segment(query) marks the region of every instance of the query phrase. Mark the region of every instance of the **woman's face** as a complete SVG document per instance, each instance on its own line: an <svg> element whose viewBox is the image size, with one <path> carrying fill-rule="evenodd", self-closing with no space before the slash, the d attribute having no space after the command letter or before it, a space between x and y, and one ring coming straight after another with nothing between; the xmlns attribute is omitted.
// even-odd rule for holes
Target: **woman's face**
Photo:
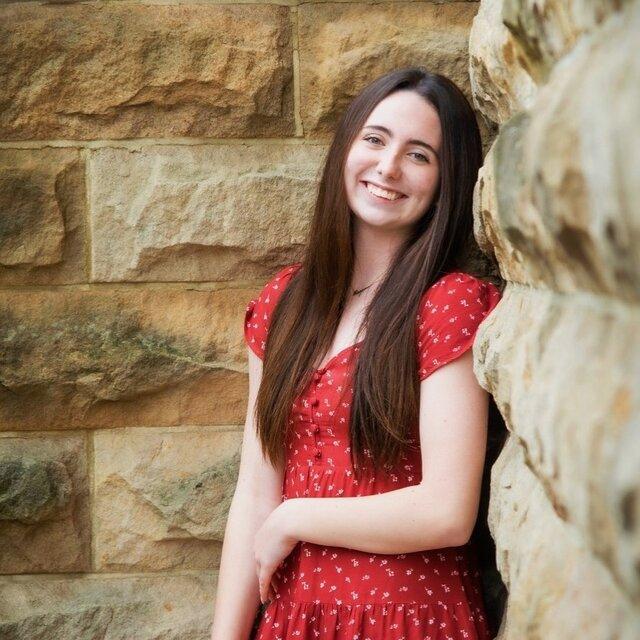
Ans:
<svg viewBox="0 0 640 640"><path fill-rule="evenodd" d="M441 144L441 130L439 117L435 109L421 95L409 90L400 90L383 99L373 110L352 144L347 156L344 172L345 185L348 203L358 222L389 230L410 230L428 208L438 187L440 174L439 159Z"/></svg>

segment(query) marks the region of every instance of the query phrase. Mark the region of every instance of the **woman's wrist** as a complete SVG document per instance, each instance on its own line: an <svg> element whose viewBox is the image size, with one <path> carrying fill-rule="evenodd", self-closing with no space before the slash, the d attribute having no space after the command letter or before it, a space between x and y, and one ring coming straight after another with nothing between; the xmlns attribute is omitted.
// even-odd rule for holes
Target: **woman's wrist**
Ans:
<svg viewBox="0 0 640 640"><path fill-rule="evenodd" d="M299 541L299 529L298 525L300 516L300 510L302 499L298 498L289 498L281 503L278 508L278 521L284 536L292 540Z"/></svg>

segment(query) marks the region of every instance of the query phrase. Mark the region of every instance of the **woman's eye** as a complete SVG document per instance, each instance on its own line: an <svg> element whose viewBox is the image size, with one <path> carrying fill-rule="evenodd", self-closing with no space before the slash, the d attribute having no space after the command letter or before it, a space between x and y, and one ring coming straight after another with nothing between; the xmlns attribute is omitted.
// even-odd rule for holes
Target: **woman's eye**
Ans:
<svg viewBox="0 0 640 640"><path fill-rule="evenodd" d="M363 140L374 143L381 142L380 138L378 136L372 135L368 135L363 138ZM417 152L413 152L411 155L417 156L418 158L423 160L429 163L430 161L424 154Z"/></svg>

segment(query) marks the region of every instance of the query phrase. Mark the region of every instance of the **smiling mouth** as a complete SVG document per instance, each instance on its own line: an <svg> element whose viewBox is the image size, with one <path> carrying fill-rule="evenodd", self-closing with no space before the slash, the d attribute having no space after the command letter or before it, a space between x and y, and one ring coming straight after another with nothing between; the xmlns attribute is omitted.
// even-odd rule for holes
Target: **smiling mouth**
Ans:
<svg viewBox="0 0 640 640"><path fill-rule="evenodd" d="M399 192L391 191L378 187L366 181L361 181L367 191L379 199L391 202L399 200L408 196Z"/></svg>

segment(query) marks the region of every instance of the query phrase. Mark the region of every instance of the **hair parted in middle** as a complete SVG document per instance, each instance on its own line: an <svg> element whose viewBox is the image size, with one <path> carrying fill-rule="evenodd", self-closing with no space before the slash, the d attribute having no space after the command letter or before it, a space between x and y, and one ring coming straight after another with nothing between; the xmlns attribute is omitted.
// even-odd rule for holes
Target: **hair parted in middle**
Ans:
<svg viewBox="0 0 640 640"><path fill-rule="evenodd" d="M354 373L350 431L351 461L357 478L370 467L378 471L396 464L418 420L419 402L418 351L416 347L415 321L422 295L441 275L458 268L473 229L472 207L473 191L482 161L481 138L473 109L460 89L449 79L416 66L388 72L364 88L352 101L339 121L324 163L302 262L281 296L270 320L261 381L255 405L256 430L265 456L274 466L284 463L291 407L295 399L304 391L314 373L313 364L330 348L349 293L354 263L353 214L347 200L344 179L345 162L351 146L377 103L398 90L409 90L421 95L437 112L441 123L440 180L432 201L394 257L363 318L360 330L365 332Z"/></svg>

